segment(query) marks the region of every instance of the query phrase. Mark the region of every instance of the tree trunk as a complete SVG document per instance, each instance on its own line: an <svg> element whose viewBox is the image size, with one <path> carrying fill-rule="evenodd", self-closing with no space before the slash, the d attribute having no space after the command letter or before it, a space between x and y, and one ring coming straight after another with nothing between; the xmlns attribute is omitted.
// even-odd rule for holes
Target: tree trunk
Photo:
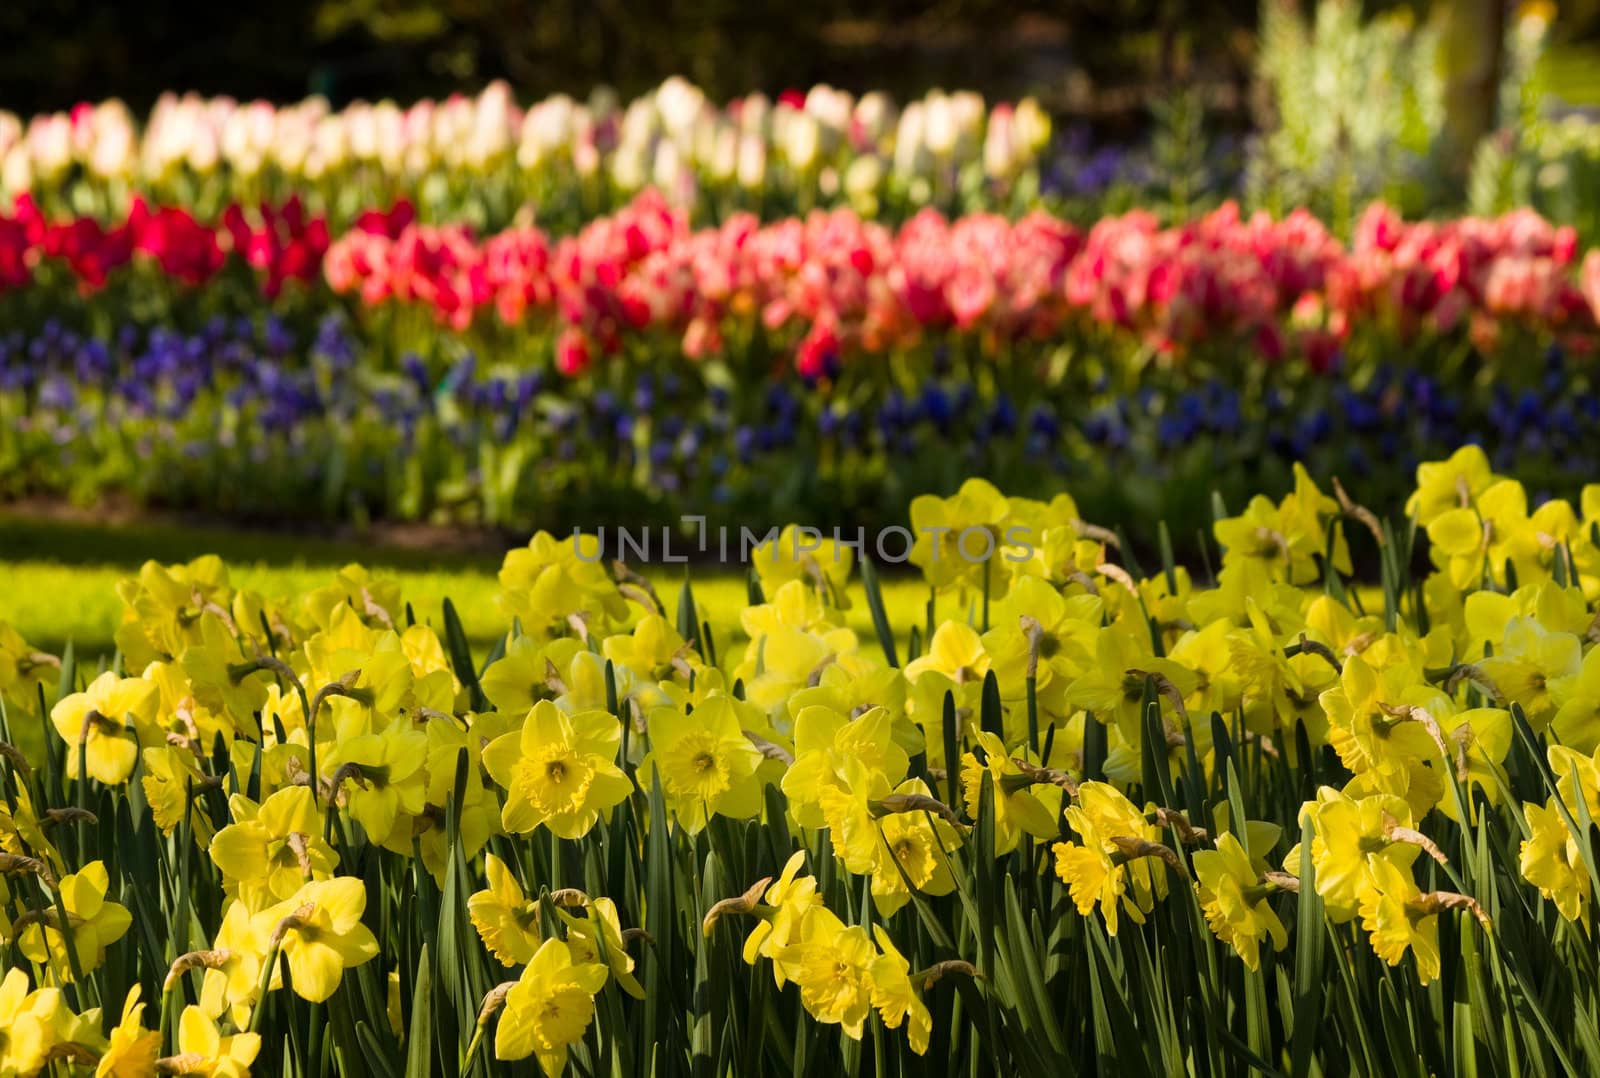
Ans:
<svg viewBox="0 0 1600 1078"><path fill-rule="evenodd" d="M1447 175L1465 180L1478 142L1498 125L1498 97L1506 29L1506 0L1439 0L1445 25L1444 58L1446 118L1441 158Z"/></svg>

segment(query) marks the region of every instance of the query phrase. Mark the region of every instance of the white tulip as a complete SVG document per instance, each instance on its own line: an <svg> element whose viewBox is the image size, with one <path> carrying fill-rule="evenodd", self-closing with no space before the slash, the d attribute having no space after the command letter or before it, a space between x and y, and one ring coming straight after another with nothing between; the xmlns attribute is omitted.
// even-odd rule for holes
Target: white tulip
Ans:
<svg viewBox="0 0 1600 1078"><path fill-rule="evenodd" d="M4 154L0 162L0 189L10 196L31 190L33 186L33 176L32 159L25 142L16 141Z"/></svg>
<svg viewBox="0 0 1600 1078"><path fill-rule="evenodd" d="M1009 179L1018 163L1017 148L1015 142L1015 124L1012 112L1008 107L999 106L990 114L983 147L983 163L986 174L999 178Z"/></svg>
<svg viewBox="0 0 1600 1078"><path fill-rule="evenodd" d="M736 128L731 125L723 125L717 132L715 146L710 158L710 175L719 184L726 183L733 179L739 162L740 137Z"/></svg>
<svg viewBox="0 0 1600 1078"><path fill-rule="evenodd" d="M741 132L765 137L769 131L772 121L773 109L769 101L764 95L757 93L746 96L739 102L738 113L738 121Z"/></svg>
<svg viewBox="0 0 1600 1078"><path fill-rule="evenodd" d="M1051 121L1049 116L1034 97L1025 97L1016 106L1014 118L1016 132L1015 139L1019 145L1026 148L1030 157L1036 157L1042 152L1049 142L1051 130Z"/></svg>
<svg viewBox="0 0 1600 1078"><path fill-rule="evenodd" d="M853 115L853 128L859 141L856 146L858 151L877 146L891 133L896 120L895 106L886 94L876 91L865 94L857 103Z"/></svg>
<svg viewBox="0 0 1600 1078"><path fill-rule="evenodd" d="M874 154L864 154L853 159L846 170L843 180L844 189L849 200L854 204L862 202L876 194L883 181L884 171L882 160Z"/></svg>
<svg viewBox="0 0 1600 1078"><path fill-rule="evenodd" d="M665 81L655 92L655 107L666 130L676 136L687 132L699 114L705 102L704 92L681 77L673 76Z"/></svg>
<svg viewBox="0 0 1600 1078"><path fill-rule="evenodd" d="M623 191L630 192L640 190L645 186L649 149L647 144L636 142L626 142L618 146L611 160L611 173L613 182Z"/></svg>
<svg viewBox="0 0 1600 1078"><path fill-rule="evenodd" d="M8 111L0 110L0 156L6 153L21 140L23 132L22 123L16 115Z"/></svg>
<svg viewBox="0 0 1600 1078"><path fill-rule="evenodd" d="M956 108L950 97L936 91L927 98L923 140L926 147L936 157L947 158L953 154L959 137L958 117Z"/></svg>
<svg viewBox="0 0 1600 1078"><path fill-rule="evenodd" d="M801 171L809 171L817 164L820 142L820 129L816 120L805 113L795 111L784 113L787 117L781 132L783 152L790 165Z"/></svg>
<svg viewBox="0 0 1600 1078"><path fill-rule="evenodd" d="M26 140L33 158L35 170L42 177L54 178L69 167L72 159L71 136L71 123L67 116L61 113L53 113L36 117L29 125Z"/></svg>
<svg viewBox="0 0 1600 1078"><path fill-rule="evenodd" d="M762 188L765 183L767 149L765 141L757 134L746 133L740 137L738 149L737 178L741 186L752 191Z"/></svg>
<svg viewBox="0 0 1600 1078"><path fill-rule="evenodd" d="M894 150L894 171L897 176L908 178L917 173L920 158L924 150L923 143L927 109L923 102L912 102L901 115L896 134Z"/></svg>

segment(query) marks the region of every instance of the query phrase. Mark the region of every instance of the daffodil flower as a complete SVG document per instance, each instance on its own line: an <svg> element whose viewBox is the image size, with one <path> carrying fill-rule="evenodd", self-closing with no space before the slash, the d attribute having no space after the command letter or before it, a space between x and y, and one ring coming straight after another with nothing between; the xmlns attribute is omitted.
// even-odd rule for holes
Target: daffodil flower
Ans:
<svg viewBox="0 0 1600 1078"><path fill-rule="evenodd" d="M228 801L234 822L218 831L209 846L210 857L222 872L224 892L241 899L253 911L292 898L307 882L330 878L340 856L323 839L324 815L308 787L290 786L274 793L258 806L239 793Z"/></svg>
<svg viewBox="0 0 1600 1078"><path fill-rule="evenodd" d="M566 941L546 939L506 997L495 1038L495 1058L514 1061L534 1054L545 1074L553 1078L564 1070L570 1046L583 1038L594 1016L594 999L607 981L607 967L599 963L578 961Z"/></svg>
<svg viewBox="0 0 1600 1078"><path fill-rule="evenodd" d="M529 900L506 864L492 853L486 856L487 888L471 895L468 900L469 917L487 949L505 966L523 965L531 960L542 942L538 902Z"/></svg>
<svg viewBox="0 0 1600 1078"><path fill-rule="evenodd" d="M484 764L496 784L506 791L507 799L501 814L505 830L522 835L543 826L562 839L576 839L587 833L602 815L633 793L633 783L615 764L622 731L616 717L600 710L566 715L548 701L541 701L530 711L520 730L498 737L482 751Z"/></svg>
<svg viewBox="0 0 1600 1078"><path fill-rule="evenodd" d="M1192 864L1197 880L1196 887L1207 922L1218 938L1232 947L1252 970L1259 970L1259 948L1263 939L1270 940L1274 949L1281 949L1287 944L1287 931L1269 902L1275 888L1261 880L1245 850L1235 835L1224 833L1217 841L1215 850L1199 850L1192 855Z"/></svg>
<svg viewBox="0 0 1600 1078"><path fill-rule="evenodd" d="M783 967L786 978L797 984L804 1009L819 1023L837 1025L851 1038L860 1040L866 1018L872 1013L872 965L879 956L865 927L845 925L823 905L811 906L802 919L797 940L784 948L775 960Z"/></svg>
<svg viewBox="0 0 1600 1078"><path fill-rule="evenodd" d="M51 709L51 722L67 746L66 765L69 777L79 778L80 750L88 776L109 786L126 782L137 763L143 728L152 744L159 735L155 733L155 711L159 697L155 685L140 678L120 678L108 671L95 679L85 691L65 696Z"/></svg>
<svg viewBox="0 0 1600 1078"><path fill-rule="evenodd" d="M378 942L361 919L366 907L366 890L362 880L352 877L339 877L305 884L292 898L267 908L254 917L254 931L279 938L280 953L286 957L295 994L314 1003L326 1000L337 989L345 969L363 964L379 954ZM281 975L275 966L272 976L275 984Z"/></svg>
<svg viewBox="0 0 1600 1078"><path fill-rule="evenodd" d="M176 1055L165 1060L169 1073L206 1076L210 1078L248 1078L250 1067L260 1050L261 1037L252 1031L223 1036L215 1021L199 1006L191 1005L184 1008L179 1020Z"/></svg>
<svg viewBox="0 0 1600 1078"><path fill-rule="evenodd" d="M18 942L19 950L33 961L49 965L54 975L64 983L72 982L74 962L78 972L86 975L99 967L105 960L106 948L125 935L133 920L125 906L106 899L110 879L102 861L91 862L78 872L61 878L57 894L66 913L67 924L63 931L58 908L54 906L42 911L23 931ZM72 946L72 958L67 953L68 936Z"/></svg>
<svg viewBox="0 0 1600 1078"><path fill-rule="evenodd" d="M741 702L726 694L717 694L687 714L675 707L660 707L651 711L648 721L650 751L640 766L644 776L658 775L669 809L687 833L697 834L713 815L749 819L762 811L762 786L757 773L764 759L761 752L744 732L746 719L740 714Z"/></svg>
<svg viewBox="0 0 1600 1078"><path fill-rule="evenodd" d="M567 926L567 940L576 963L600 962L606 965L612 977L625 992L637 999L645 999L644 990L633 974L635 964L626 947L615 902L609 898L601 897L590 900L586 905L585 916L580 918L558 908L556 913Z"/></svg>
<svg viewBox="0 0 1600 1078"><path fill-rule="evenodd" d="M869 966L871 1001L885 1027L892 1030L904 1023L907 1028L908 1041L914 1053L920 1056L926 1054L932 1029L931 1014L911 982L908 962L894 945L891 938L881 925L874 924L871 932L882 952Z"/></svg>
<svg viewBox="0 0 1600 1078"><path fill-rule="evenodd" d="M95 1078L143 1078L155 1072L155 1064L161 1048L161 1035L159 1031L146 1030L141 1023L144 1005L140 1000L140 986L136 984L127 993L119 1023L110 1030L106 1049L101 1055L95 1070Z"/></svg>

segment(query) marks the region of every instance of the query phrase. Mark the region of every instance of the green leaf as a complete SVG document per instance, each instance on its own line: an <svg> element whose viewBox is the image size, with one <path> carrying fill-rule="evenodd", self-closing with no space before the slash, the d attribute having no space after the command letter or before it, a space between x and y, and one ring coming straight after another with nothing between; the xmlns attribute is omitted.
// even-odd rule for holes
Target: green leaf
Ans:
<svg viewBox="0 0 1600 1078"><path fill-rule="evenodd" d="M434 1018L432 1003L432 983L428 947L424 944L416 967L411 1018L406 1044L407 1054L404 1078L425 1078L434 1072L432 1041Z"/></svg>
<svg viewBox="0 0 1600 1078"><path fill-rule="evenodd" d="M893 631L888 618L875 565L870 559L863 556L860 560L862 579L868 607L881 649L889 666L898 667Z"/></svg>
<svg viewBox="0 0 1600 1078"><path fill-rule="evenodd" d="M698 653L704 654L700 633L700 621L698 615L688 572L685 570L684 583L679 596L677 616L677 629L679 634Z"/></svg>
<svg viewBox="0 0 1600 1078"><path fill-rule="evenodd" d="M447 597L443 602L443 617L445 632L445 643L456 677L469 692L473 711L484 711L488 709L488 702L481 689L466 635L453 602Z"/></svg>

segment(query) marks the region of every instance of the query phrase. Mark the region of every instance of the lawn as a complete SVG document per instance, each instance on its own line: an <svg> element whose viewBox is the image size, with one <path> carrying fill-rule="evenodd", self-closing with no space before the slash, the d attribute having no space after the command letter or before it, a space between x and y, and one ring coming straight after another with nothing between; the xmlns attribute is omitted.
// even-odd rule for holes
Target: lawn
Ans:
<svg viewBox="0 0 1600 1078"><path fill-rule="evenodd" d="M445 597L454 602L475 651L486 651L508 625L495 604L500 554L478 550L426 550L410 546L378 545L347 539L186 526L169 522L99 523L0 514L0 616L36 647L57 654L71 641L80 657L90 662L113 653L113 633L122 609L114 587L149 558L170 564L213 552L227 561L233 585L272 597L288 596L322 585L339 568L355 561L398 580L420 620L436 622ZM738 568L707 565L690 570L700 616L712 624L723 660L734 660L745 639L737 617L747 600L746 577ZM882 588L891 623L902 632L925 621L926 586L916 576L886 577ZM645 571L671 612L684 577L682 567L653 566ZM877 646L869 614L858 593L848 619L866 646Z"/></svg>

